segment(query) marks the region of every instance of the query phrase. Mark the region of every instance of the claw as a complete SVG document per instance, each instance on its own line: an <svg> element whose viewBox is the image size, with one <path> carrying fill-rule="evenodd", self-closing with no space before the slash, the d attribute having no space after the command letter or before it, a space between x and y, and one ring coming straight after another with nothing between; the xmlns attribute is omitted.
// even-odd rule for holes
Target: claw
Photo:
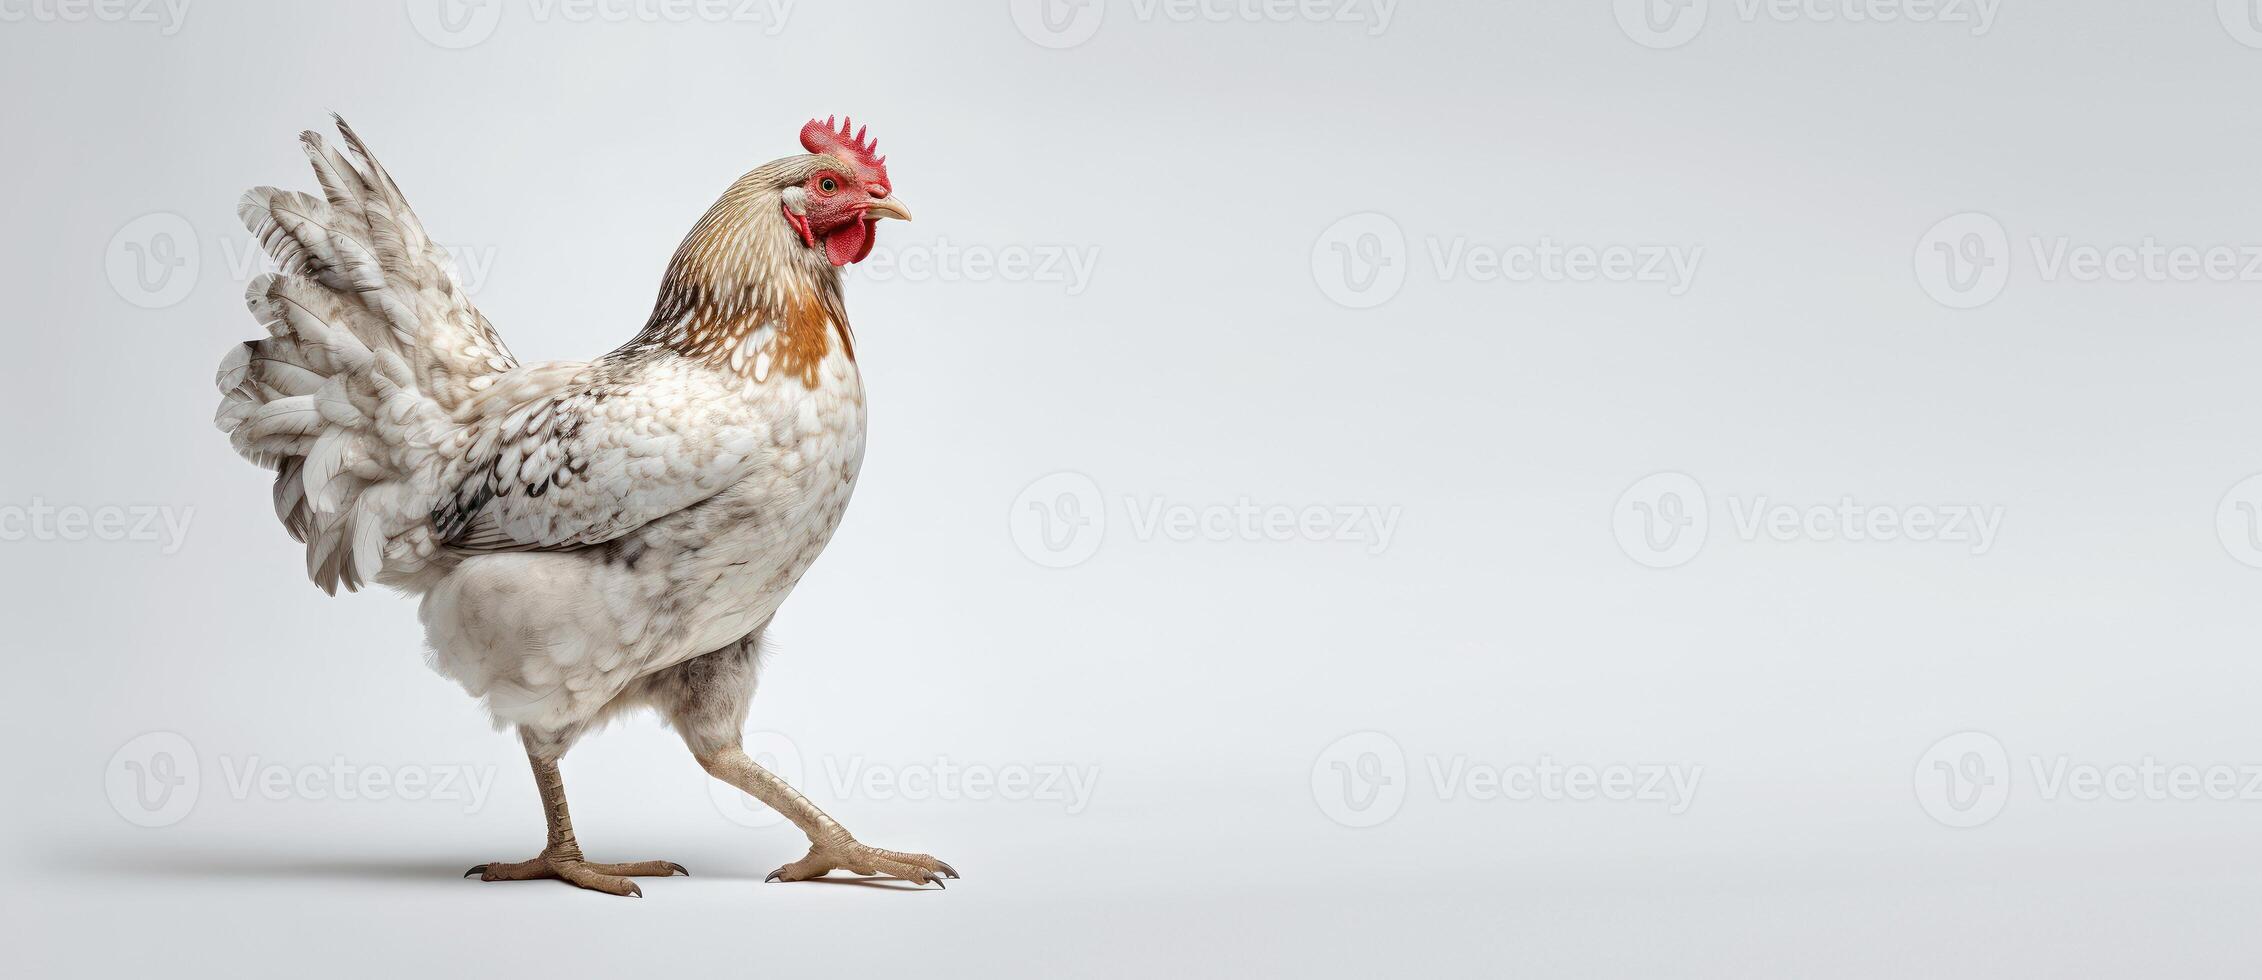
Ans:
<svg viewBox="0 0 2262 980"><path fill-rule="evenodd" d="M629 882L627 888L627 897L643 898L640 886L633 882Z"/></svg>
<svg viewBox="0 0 2262 980"><path fill-rule="evenodd" d="M668 866L672 869L674 873L684 876L690 876L690 872L683 865L673 862L668 862Z"/></svg>
<svg viewBox="0 0 2262 980"><path fill-rule="evenodd" d="M937 861L942 873L952 879L957 879L963 877L952 866L945 862Z"/></svg>
<svg viewBox="0 0 2262 980"><path fill-rule="evenodd" d="M940 875L932 876L928 879L939 888L937 889L942 889L947 890L947 886Z"/></svg>
<svg viewBox="0 0 2262 980"><path fill-rule="evenodd" d="M782 877L782 868L770 873L768 877L765 879L765 883L776 882L780 881Z"/></svg>
<svg viewBox="0 0 2262 980"><path fill-rule="evenodd" d="M484 874L490 866L486 864L480 864L471 868L464 873L463 877L468 878L477 875Z"/></svg>

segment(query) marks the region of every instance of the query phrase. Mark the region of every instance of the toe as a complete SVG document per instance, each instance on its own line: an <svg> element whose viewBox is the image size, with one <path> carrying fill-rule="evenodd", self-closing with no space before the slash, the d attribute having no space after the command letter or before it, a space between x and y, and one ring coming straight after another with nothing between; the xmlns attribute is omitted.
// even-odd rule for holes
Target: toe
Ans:
<svg viewBox="0 0 2262 980"><path fill-rule="evenodd" d="M874 870L881 874L923 885L932 883L942 886L939 874L914 864L893 860L876 861Z"/></svg>
<svg viewBox="0 0 2262 980"><path fill-rule="evenodd" d="M936 879L961 877L951 865L929 854L882 851L876 852L887 859L900 864L911 866L926 872Z"/></svg>
<svg viewBox="0 0 2262 980"><path fill-rule="evenodd" d="M839 866L831 857L813 851L801 859L780 867L772 872L768 880L791 882L811 879L825 876Z"/></svg>
<svg viewBox="0 0 2262 980"><path fill-rule="evenodd" d="M647 877L667 877L677 875L689 876L689 872L682 865L667 861L648 861L627 863L588 863L586 866L597 873L616 876Z"/></svg>
<svg viewBox="0 0 2262 980"><path fill-rule="evenodd" d="M466 871L465 877L477 876L482 882L530 880L554 877L554 872L546 860L538 858L533 860L518 862L497 862L478 865Z"/></svg>
<svg viewBox="0 0 2262 980"><path fill-rule="evenodd" d="M587 865L565 864L557 869L559 877L579 887L624 897L642 897L641 888L632 880L623 876L605 874Z"/></svg>

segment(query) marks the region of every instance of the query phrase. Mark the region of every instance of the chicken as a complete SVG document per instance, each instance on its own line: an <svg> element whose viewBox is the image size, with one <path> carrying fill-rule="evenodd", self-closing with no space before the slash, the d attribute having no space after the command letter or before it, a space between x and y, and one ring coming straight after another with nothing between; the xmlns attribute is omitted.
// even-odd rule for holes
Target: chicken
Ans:
<svg viewBox="0 0 2262 980"><path fill-rule="evenodd" d="M671 861L601 864L584 859L569 817L558 760L583 733L626 710L652 707L674 726L704 770L780 811L809 836L809 853L772 873L769 880L802 881L838 869L938 885L957 871L931 856L868 847L740 748L767 625L833 534L854 488L865 445L865 400L838 271L870 254L880 218L909 219L867 132L812 120L799 134L805 153L772 161L737 179L692 229L672 257L648 322L626 345L593 361L520 364L468 298L392 179L342 117L336 121L350 158L310 131L300 136L322 196L261 187L247 193L238 211L281 271L251 282L246 301L269 335L232 348L220 367L218 424L240 454L275 471L272 502L284 527L304 544L309 577L328 594L378 583L416 595L433 667L482 701L498 728L515 727L528 754L544 808L548 842L534 859L472 868L485 881L552 878L615 895L641 895L633 877L686 873Z"/></svg>

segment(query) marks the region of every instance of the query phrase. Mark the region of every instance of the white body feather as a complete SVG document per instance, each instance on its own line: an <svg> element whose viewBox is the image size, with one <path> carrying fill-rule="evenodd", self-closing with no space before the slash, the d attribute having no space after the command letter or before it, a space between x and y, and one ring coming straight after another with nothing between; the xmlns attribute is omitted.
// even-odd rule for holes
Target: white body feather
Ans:
<svg viewBox="0 0 2262 980"><path fill-rule="evenodd" d="M437 669L484 698L497 721L554 728L596 717L638 677L731 644L765 624L829 540L850 498L864 447L864 393L854 364L837 351L823 364L823 384L812 391L793 381L755 386L707 383L714 372L689 364L685 375L652 387L668 396L652 402L615 399L605 404L628 418L708 416L706 427L749 456L752 473L692 506L672 512L604 545L554 552L517 552L466 557L425 595L421 612ZM686 447L654 443L623 453L622 469L629 472L679 453L713 453L716 446ZM678 417L681 430L701 427Z"/></svg>
<svg viewBox="0 0 2262 980"><path fill-rule="evenodd" d="M434 667L485 700L496 722L560 729L600 718L637 678L739 641L762 628L832 536L852 492L864 449L865 397L842 322L821 321L840 336L818 358L784 348L773 323L745 322L720 358L690 357L683 324L593 362L518 363L461 291L392 180L341 122L357 166L309 133L304 136L324 197L260 188L248 193L240 212L283 270L252 283L247 300L270 336L235 347L221 365L219 424L244 456L274 468L277 517L305 544L310 577L327 592L379 582L419 595ZM727 284L754 297L779 296L786 287L838 289L831 268L780 228L732 249L770 256L777 281ZM760 320L760 305L698 309L699 316ZM707 247L688 240L679 262ZM800 353L795 371L773 369Z"/></svg>

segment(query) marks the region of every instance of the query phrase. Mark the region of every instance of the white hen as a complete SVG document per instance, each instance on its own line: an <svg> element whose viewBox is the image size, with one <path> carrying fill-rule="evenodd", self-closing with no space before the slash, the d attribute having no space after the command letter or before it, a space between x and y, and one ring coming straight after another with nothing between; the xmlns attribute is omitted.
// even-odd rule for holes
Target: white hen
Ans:
<svg viewBox="0 0 2262 980"><path fill-rule="evenodd" d="M251 283L247 302L270 336L233 348L219 371L219 424L244 456L275 470L275 512L305 548L310 577L328 593L376 582L418 595L434 667L483 699L495 721L521 732L544 800L549 843L534 860L473 868L487 880L554 878L617 895L641 894L631 877L681 872L673 862L588 863L575 842L556 761L588 727L630 707L653 706L674 724L704 768L782 812L809 834L812 850L771 877L798 881L840 868L928 883L957 873L933 857L869 848L740 750L763 629L830 538L851 495L865 445L864 395L836 268L868 255L879 217L908 218L870 141L828 120L803 127L804 154L769 162L735 182L677 248L649 322L629 343L596 361L519 364L455 282L446 259L362 141L339 119L350 161L312 131L301 135L323 196L263 188L248 192L239 212L282 271Z"/></svg>

